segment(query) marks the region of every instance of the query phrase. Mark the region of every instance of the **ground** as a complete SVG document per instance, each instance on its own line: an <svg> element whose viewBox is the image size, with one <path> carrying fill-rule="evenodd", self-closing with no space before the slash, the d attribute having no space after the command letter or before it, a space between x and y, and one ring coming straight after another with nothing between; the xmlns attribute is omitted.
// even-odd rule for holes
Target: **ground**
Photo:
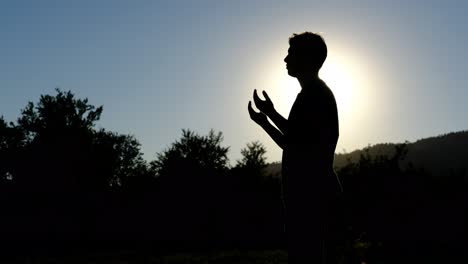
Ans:
<svg viewBox="0 0 468 264"><path fill-rule="evenodd" d="M54 263L76 263L85 264L115 263L119 264L136 263L173 264L191 263L192 264L269 264L287 264L287 252L283 250L224 250L222 251L201 251L189 253L183 253L161 254L156 255L132 251L110 252L104 252L88 254L70 254L62 255L38 254L27 256L22 256L10 257L7 259L2 259L1 262L14 264L19 263L26 263L30 264L45 263L51 264Z"/></svg>

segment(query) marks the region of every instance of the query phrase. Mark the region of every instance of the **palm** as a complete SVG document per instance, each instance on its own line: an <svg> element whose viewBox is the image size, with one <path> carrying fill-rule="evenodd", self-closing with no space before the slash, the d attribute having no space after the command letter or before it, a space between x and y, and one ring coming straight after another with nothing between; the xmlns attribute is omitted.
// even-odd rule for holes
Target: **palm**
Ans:
<svg viewBox="0 0 468 264"><path fill-rule="evenodd" d="M259 99L261 98L257 95L257 91L255 89L254 92L253 96L255 105L262 113L269 114L273 111L274 107L272 102L267 93L264 91L262 92L263 96L264 94L265 100Z"/></svg>
<svg viewBox="0 0 468 264"><path fill-rule="evenodd" d="M256 112L252 107L251 103L249 100L248 107L249 114L251 118L251 119L257 123L257 124L261 125L265 124L266 121L267 123L267 119L266 115L260 112Z"/></svg>

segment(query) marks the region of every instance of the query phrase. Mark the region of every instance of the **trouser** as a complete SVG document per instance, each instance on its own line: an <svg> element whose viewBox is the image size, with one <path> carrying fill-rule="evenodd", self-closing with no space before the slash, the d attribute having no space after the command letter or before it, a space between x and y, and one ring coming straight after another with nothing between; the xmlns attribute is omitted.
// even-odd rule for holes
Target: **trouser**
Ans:
<svg viewBox="0 0 468 264"><path fill-rule="evenodd" d="M340 220L338 200L334 193L317 192L315 194L291 193L283 193L283 198L285 213L285 227L288 250L288 256L289 264L303 263L326 264L335 263L336 257L335 251L338 242L337 240L340 235L336 233L341 231L337 228Z"/></svg>
<svg viewBox="0 0 468 264"><path fill-rule="evenodd" d="M288 250L288 256L289 264L304 263L314 263L321 264L327 263L327 227L325 211L323 206L316 206L311 208L311 203L292 203L290 200L285 202L286 223L285 226Z"/></svg>

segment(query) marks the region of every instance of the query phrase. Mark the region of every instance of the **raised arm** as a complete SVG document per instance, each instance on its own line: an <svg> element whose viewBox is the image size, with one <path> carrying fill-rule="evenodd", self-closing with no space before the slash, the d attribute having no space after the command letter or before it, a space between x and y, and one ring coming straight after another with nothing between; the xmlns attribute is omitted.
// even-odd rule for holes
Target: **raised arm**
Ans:
<svg viewBox="0 0 468 264"><path fill-rule="evenodd" d="M266 100L261 100L257 94L257 90L254 90L254 92L253 96L256 107L263 113L269 117L276 126L282 133L282 134L286 134L287 132L287 119L286 119L277 112L271 100L268 95L265 91L261 91L264 96Z"/></svg>
<svg viewBox="0 0 468 264"><path fill-rule="evenodd" d="M283 133L272 125L268 120L266 115L260 112L256 112L252 107L250 102L249 100L248 107L249 114L252 120L262 127L275 142L280 148L284 149L284 137Z"/></svg>

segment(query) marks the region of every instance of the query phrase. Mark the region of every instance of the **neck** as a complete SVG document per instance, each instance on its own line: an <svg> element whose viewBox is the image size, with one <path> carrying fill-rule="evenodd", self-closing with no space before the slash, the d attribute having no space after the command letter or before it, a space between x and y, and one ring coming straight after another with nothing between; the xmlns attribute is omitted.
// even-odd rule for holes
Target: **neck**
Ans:
<svg viewBox="0 0 468 264"><path fill-rule="evenodd" d="M302 89L308 89L308 88L312 82L313 83L321 79L319 78L318 73L318 72L315 72L311 74L306 74L302 76L298 76L297 78L300 84Z"/></svg>

